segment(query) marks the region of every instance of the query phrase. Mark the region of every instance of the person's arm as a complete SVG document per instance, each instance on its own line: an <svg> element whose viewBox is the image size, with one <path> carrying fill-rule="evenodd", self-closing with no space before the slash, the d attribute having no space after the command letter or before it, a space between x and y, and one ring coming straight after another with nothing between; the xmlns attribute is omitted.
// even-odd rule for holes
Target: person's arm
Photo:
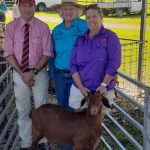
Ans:
<svg viewBox="0 0 150 150"><path fill-rule="evenodd" d="M103 94L105 94L107 91L106 87L115 76L116 76L117 70L120 67L121 63L121 46L118 38L116 34L115 33L111 33L108 40L108 45L107 49L108 57L108 63L107 67L105 71L105 75L103 80L101 84L97 89L97 91L99 91Z"/></svg>
<svg viewBox="0 0 150 150"><path fill-rule="evenodd" d="M87 96L87 92L90 92L90 90L85 87L82 83L81 78L80 80L79 70L77 62L77 41L76 41L73 47L73 48L70 60L70 72L72 76L75 83L80 90L83 96Z"/></svg>
<svg viewBox="0 0 150 150"><path fill-rule="evenodd" d="M81 80L80 77L79 72L75 72L72 76L75 83L80 90L83 96L85 97L89 94L87 93L91 91L83 85Z"/></svg>
<svg viewBox="0 0 150 150"><path fill-rule="evenodd" d="M33 80L31 77L29 81L29 77L27 78L24 77L25 72L24 74L22 71L20 65L17 60L15 56L14 49L14 36L15 24L11 23L6 27L6 29L4 35L4 55L3 55L6 60L12 67L20 76L26 85L27 83L27 86L31 86L33 84Z"/></svg>
<svg viewBox="0 0 150 150"><path fill-rule="evenodd" d="M48 62L49 57L53 57L53 46L51 34L48 26L44 29L42 37L42 43L43 51L42 56L38 63L36 64L35 68L39 70L40 70L46 66Z"/></svg>
<svg viewBox="0 0 150 150"><path fill-rule="evenodd" d="M9 24L6 28L4 35L4 57L9 63L17 73L21 76L22 76L22 72L19 64L17 60L16 59L14 52L14 42L13 38L14 40L14 34L13 36L14 30L13 32L14 28L13 24Z"/></svg>
<svg viewBox="0 0 150 150"><path fill-rule="evenodd" d="M110 75L115 76L117 72L117 69L120 67L121 63L121 45L119 40L117 36L113 31L109 36L108 41L107 53L108 55L108 62L107 67L105 71L105 74L109 74Z"/></svg>
<svg viewBox="0 0 150 150"><path fill-rule="evenodd" d="M6 61L8 61L8 62L17 73L21 76L23 75L23 72L22 72L19 64L18 61L17 61L15 56L14 55L10 55L6 57Z"/></svg>
<svg viewBox="0 0 150 150"><path fill-rule="evenodd" d="M114 77L115 76L113 76L109 74L105 74L104 78L102 82L99 87L98 87L96 91L100 91L101 94L105 94L107 92L107 88L106 87Z"/></svg>
<svg viewBox="0 0 150 150"><path fill-rule="evenodd" d="M51 58L49 58L48 67L49 71L48 69L49 78L53 79L54 78L55 64L55 58L56 54L55 49L54 34L54 30L53 29L52 35L53 49L54 56Z"/></svg>
<svg viewBox="0 0 150 150"><path fill-rule="evenodd" d="M40 70L46 66L48 62L49 56L44 55L43 54L41 58L35 67L37 70Z"/></svg>

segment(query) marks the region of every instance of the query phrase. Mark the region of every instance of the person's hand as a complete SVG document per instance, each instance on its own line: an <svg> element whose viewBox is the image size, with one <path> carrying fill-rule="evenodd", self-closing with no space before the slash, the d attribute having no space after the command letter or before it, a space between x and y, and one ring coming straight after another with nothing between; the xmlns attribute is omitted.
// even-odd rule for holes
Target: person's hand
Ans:
<svg viewBox="0 0 150 150"><path fill-rule="evenodd" d="M96 89L96 92L98 92L98 91L103 95L107 93L107 88L105 86L101 85Z"/></svg>
<svg viewBox="0 0 150 150"><path fill-rule="evenodd" d="M34 86L34 80L30 80L30 82L28 84L29 88L30 87Z"/></svg>
<svg viewBox="0 0 150 150"><path fill-rule="evenodd" d="M84 97L88 96L88 92L90 92L90 90L84 86L83 85L80 89L81 93Z"/></svg>
<svg viewBox="0 0 150 150"><path fill-rule="evenodd" d="M33 76L34 78L34 73L31 71L27 72L24 72L22 76L22 78L24 82L27 86L33 86L34 85L34 81Z"/></svg>

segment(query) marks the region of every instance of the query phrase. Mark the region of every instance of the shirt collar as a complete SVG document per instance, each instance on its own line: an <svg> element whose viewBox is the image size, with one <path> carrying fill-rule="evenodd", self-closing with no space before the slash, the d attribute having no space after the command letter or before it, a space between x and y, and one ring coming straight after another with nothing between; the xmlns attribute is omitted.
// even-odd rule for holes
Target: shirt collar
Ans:
<svg viewBox="0 0 150 150"><path fill-rule="evenodd" d="M105 34L106 29L105 29L103 25L102 25L98 34L97 35L101 34ZM88 29L84 34L83 36L88 39L88 35L90 30ZM96 36L96 35L95 34L95 36Z"/></svg>
<svg viewBox="0 0 150 150"><path fill-rule="evenodd" d="M79 17L78 19L78 17L74 19L70 27L73 26L77 26L78 24ZM64 22L64 20L61 24L62 29L63 28L66 28Z"/></svg>
<svg viewBox="0 0 150 150"><path fill-rule="evenodd" d="M21 21L21 28L27 23L25 21L22 17L20 21ZM28 24L32 27L34 24L33 23L35 18L33 18Z"/></svg>

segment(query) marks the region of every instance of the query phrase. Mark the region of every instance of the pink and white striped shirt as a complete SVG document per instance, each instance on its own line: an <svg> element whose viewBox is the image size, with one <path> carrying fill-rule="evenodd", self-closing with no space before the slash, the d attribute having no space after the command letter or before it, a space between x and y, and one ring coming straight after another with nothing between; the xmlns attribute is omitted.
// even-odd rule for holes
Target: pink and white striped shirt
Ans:
<svg viewBox="0 0 150 150"><path fill-rule="evenodd" d="M30 24L29 31L29 67L35 67L36 65L39 61L42 56L43 55L52 57L53 55L53 46L51 38L50 30L47 24L34 17L29 23ZM10 55L15 55L16 58L19 64L21 65L23 49L24 38L24 34L25 26L26 23L21 17L9 23L6 28L4 39L4 57L6 57Z"/></svg>

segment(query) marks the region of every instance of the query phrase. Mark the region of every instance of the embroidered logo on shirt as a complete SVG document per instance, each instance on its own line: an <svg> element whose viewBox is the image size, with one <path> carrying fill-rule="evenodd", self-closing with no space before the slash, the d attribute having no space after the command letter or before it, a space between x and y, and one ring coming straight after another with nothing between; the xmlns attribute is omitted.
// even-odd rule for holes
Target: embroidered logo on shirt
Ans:
<svg viewBox="0 0 150 150"><path fill-rule="evenodd" d="M107 38L104 38L100 39L100 42L104 43L107 42Z"/></svg>

